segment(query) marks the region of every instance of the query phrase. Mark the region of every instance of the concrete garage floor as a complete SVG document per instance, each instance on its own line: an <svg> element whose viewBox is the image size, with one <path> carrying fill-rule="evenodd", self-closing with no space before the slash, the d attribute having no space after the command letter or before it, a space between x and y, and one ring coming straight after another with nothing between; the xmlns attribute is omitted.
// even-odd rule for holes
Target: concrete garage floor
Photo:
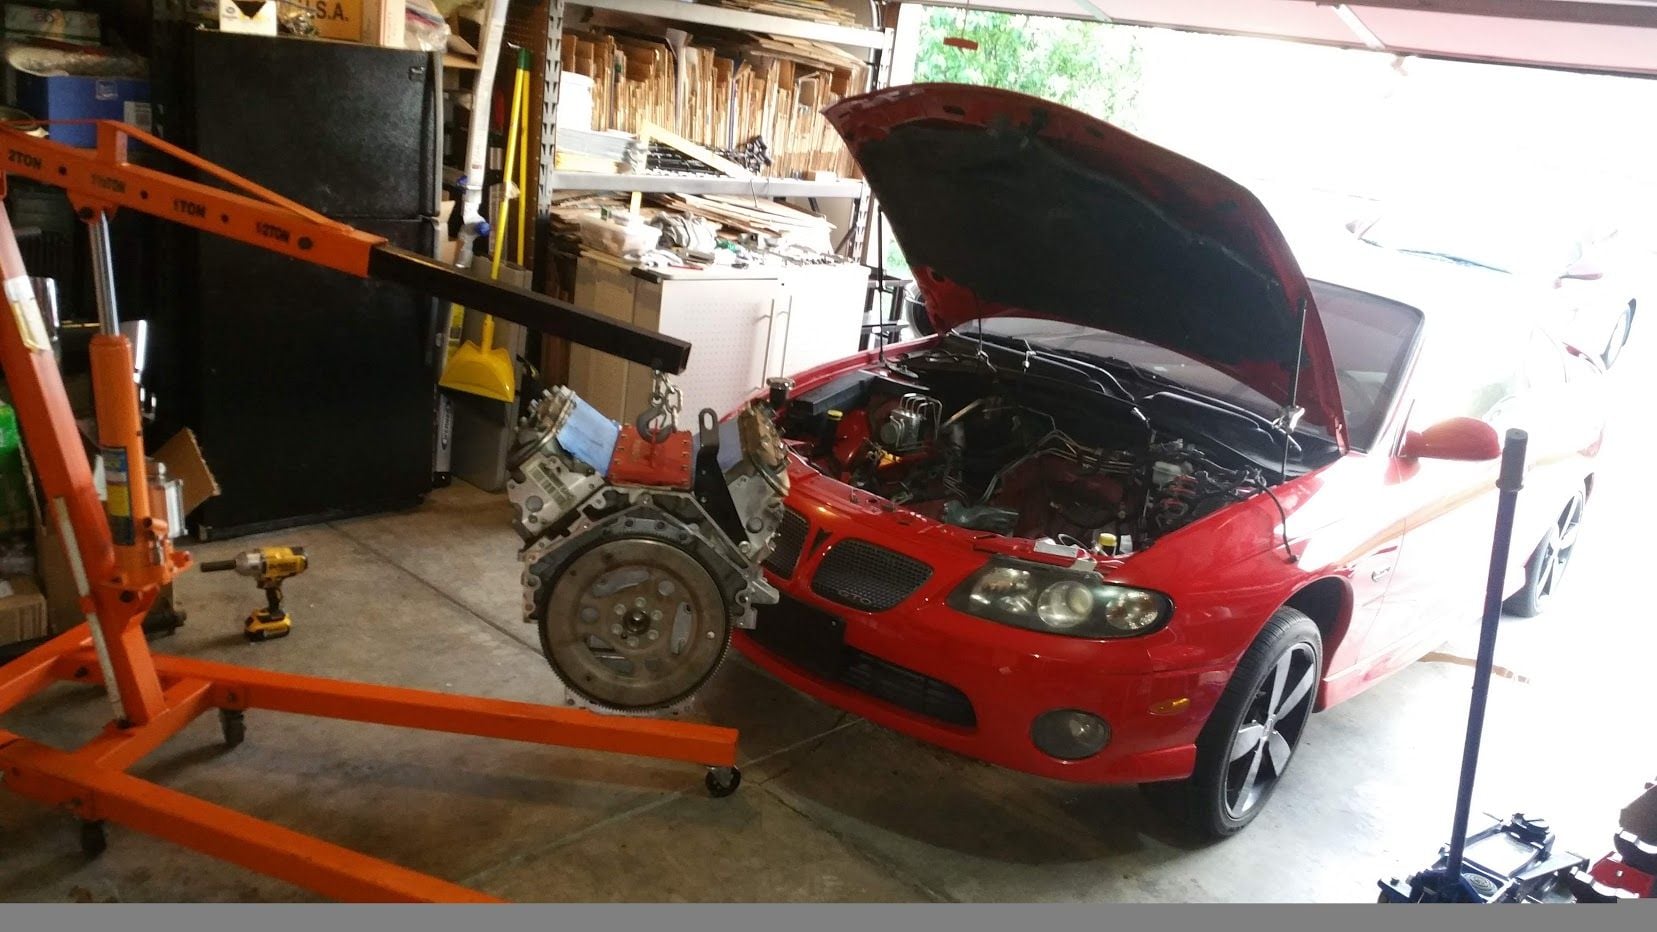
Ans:
<svg viewBox="0 0 1657 932"><path fill-rule="evenodd" d="M1426 661L1313 721L1294 768L1264 815L1239 838L1204 846L1164 825L1131 787L1080 787L1014 774L932 749L801 697L735 658L698 700L695 716L742 729L743 788L727 800L706 798L699 769L589 753L249 712L247 744L223 751L215 717L202 717L135 771L174 788L511 899L557 901L1373 901L1377 877L1422 866L1442 841L1449 821L1471 670L1454 662ZM224 557L258 542L306 545L313 569L287 588L298 623L290 639L254 647L241 640L237 619L257 601L251 581L228 574L185 576L177 588L191 619L163 650L276 669L526 700L559 701L561 691L518 613L517 567L505 500L457 485L415 510L197 547L198 559ZM1636 340L1616 373L1620 403L1599 489L1566 590L1546 617L1504 623L1499 662L1530 680L1497 679L1476 805L1497 813L1522 808L1549 816L1569 844L1590 857L1606 849L1617 810L1657 769L1649 739L1650 673L1657 629L1634 592L1649 544L1646 470L1653 446L1640 408L1650 396L1649 344ZM108 852L88 862L69 818L0 792L0 896L12 901L130 901L313 900L307 892L112 825ZM76 744L109 716L101 692L66 685L11 714L4 726L52 743ZM1443 652L1471 657L1475 632L1471 622Z"/></svg>

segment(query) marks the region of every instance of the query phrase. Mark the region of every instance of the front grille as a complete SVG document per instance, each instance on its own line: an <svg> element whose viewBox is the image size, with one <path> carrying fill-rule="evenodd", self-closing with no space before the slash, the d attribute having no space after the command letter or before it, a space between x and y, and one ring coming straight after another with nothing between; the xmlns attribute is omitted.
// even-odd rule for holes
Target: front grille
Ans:
<svg viewBox="0 0 1657 932"><path fill-rule="evenodd" d="M805 542L808 525L803 515L791 508L786 508L776 533L774 547L763 563L764 567L779 576L786 578L792 576Z"/></svg>
<svg viewBox="0 0 1657 932"><path fill-rule="evenodd" d="M846 539L832 546L817 568L812 581L812 591L818 595L844 605L866 611L881 611L893 608L918 589L931 576L931 569L927 564L862 540Z"/></svg>
<svg viewBox="0 0 1657 932"><path fill-rule="evenodd" d="M954 725L971 728L976 725L975 713L969 698L959 690L948 684L852 648L847 648L848 657L840 679L845 685L902 708Z"/></svg>
<svg viewBox="0 0 1657 932"><path fill-rule="evenodd" d="M895 706L952 725L969 728L977 724L972 702L964 693L949 684L882 659L844 643L844 621L785 595L778 604L758 606L758 625L747 634L751 639L769 652L821 678L838 683Z"/></svg>

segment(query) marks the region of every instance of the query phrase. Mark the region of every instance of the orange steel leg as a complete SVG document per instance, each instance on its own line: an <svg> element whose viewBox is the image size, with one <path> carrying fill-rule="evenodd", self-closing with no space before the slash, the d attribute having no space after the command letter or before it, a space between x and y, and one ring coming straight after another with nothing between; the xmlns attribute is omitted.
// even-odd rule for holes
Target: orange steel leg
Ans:
<svg viewBox="0 0 1657 932"><path fill-rule="evenodd" d="M93 823L114 822L344 901L478 902L491 900L483 894L170 790L123 772L209 709L234 716L249 708L611 752L720 767L735 767L736 731L718 727L595 714L584 711L286 674L151 653L140 625L161 587L190 562L187 554L172 551L164 522L150 512L130 345L117 331L105 216L99 209L81 209L93 232L94 266L102 329L91 350L100 450L111 492L100 506L85 453L3 204L0 204L0 277L11 312L0 324L0 358L50 515L66 542L88 621L0 668L0 715L57 681L101 683L111 696L116 718L81 749L65 752L0 729L0 786Z"/></svg>

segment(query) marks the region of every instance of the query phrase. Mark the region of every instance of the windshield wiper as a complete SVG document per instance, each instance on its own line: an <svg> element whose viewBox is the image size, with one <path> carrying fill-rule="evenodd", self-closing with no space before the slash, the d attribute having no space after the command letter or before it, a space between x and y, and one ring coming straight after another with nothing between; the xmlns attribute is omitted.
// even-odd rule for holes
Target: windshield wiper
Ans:
<svg viewBox="0 0 1657 932"><path fill-rule="evenodd" d="M1432 250L1409 248L1384 247L1405 254L1429 257L1459 265L1490 270L1506 274L1507 270L1460 256ZM1381 244L1371 243L1376 246Z"/></svg>

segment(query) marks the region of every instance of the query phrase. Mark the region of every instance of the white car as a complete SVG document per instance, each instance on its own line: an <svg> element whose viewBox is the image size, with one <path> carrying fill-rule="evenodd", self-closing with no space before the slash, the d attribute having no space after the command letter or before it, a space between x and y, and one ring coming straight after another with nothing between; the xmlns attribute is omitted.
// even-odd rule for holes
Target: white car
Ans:
<svg viewBox="0 0 1657 932"><path fill-rule="evenodd" d="M1630 266L1620 255L1629 248L1614 232L1579 231L1572 221L1553 218L1542 212L1482 208L1459 203L1374 213L1349 221L1346 228L1362 241L1374 246L1482 268L1518 278L1535 293L1546 317L1541 323L1561 340L1600 359L1608 368L1615 362L1629 338L1638 302L1632 277L1616 271Z"/></svg>

